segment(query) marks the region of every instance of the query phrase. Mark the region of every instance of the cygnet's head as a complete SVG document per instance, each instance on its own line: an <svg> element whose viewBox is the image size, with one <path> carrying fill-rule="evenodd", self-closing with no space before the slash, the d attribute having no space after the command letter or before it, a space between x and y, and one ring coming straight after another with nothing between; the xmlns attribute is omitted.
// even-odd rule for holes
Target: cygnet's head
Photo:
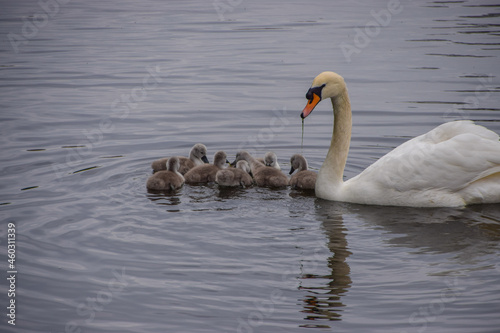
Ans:
<svg viewBox="0 0 500 333"><path fill-rule="evenodd" d="M192 148L190 152L190 156L192 156L203 161L205 163L209 163L209 161L207 157L206 158L207 150L206 146L200 143L196 143Z"/></svg>
<svg viewBox="0 0 500 333"><path fill-rule="evenodd" d="M266 166L272 167L276 167L277 163L278 165L277 159L277 155L273 152L267 152L264 157L264 161Z"/></svg>
<svg viewBox="0 0 500 333"><path fill-rule="evenodd" d="M213 164L218 167L220 168L224 168L226 163L229 163L228 159L227 161L227 156L225 152L223 151L217 151L214 156L214 160Z"/></svg>
<svg viewBox="0 0 500 333"><path fill-rule="evenodd" d="M290 175L296 170L300 171L309 169L308 168L307 162L306 160L302 155L298 154L294 154L290 159L291 169L289 173Z"/></svg>
<svg viewBox="0 0 500 333"><path fill-rule="evenodd" d="M247 151L241 150L243 151L239 151L236 155L236 157L235 161L232 162L231 165L236 165L238 161L245 160L248 162L251 156Z"/></svg>
<svg viewBox="0 0 500 333"><path fill-rule="evenodd" d="M301 118L306 118L313 110L319 102L325 99L330 98L334 99L345 92L347 88L343 77L336 73L327 71L320 74L314 79L311 87L306 94L306 98L308 99L308 103L301 114Z"/></svg>
<svg viewBox="0 0 500 333"><path fill-rule="evenodd" d="M176 157L171 157L167 160L166 165L168 171L176 172L179 170L180 166L180 160Z"/></svg>
<svg viewBox="0 0 500 333"><path fill-rule="evenodd" d="M238 168L250 174L251 170L250 166L246 160L241 160L236 163L236 168Z"/></svg>

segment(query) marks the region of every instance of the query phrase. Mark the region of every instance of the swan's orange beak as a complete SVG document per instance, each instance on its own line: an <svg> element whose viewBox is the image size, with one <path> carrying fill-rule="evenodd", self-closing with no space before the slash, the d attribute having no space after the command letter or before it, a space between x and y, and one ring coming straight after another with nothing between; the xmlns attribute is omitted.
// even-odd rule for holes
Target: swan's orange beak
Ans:
<svg viewBox="0 0 500 333"><path fill-rule="evenodd" d="M313 93L313 98L309 100L307 104L303 110L301 114L301 118L303 119L307 117L313 110L316 106L321 100L321 99L317 94Z"/></svg>

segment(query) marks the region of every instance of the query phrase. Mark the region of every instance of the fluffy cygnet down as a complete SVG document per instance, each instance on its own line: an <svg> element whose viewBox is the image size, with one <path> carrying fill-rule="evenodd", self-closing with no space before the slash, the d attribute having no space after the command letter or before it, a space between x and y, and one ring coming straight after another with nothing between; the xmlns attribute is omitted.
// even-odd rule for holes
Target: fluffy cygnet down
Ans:
<svg viewBox="0 0 500 333"><path fill-rule="evenodd" d="M278 163L277 155L273 152L267 152L264 157L265 158L256 158L257 161L267 166L269 166L279 170L281 170L281 169Z"/></svg>
<svg viewBox="0 0 500 333"><path fill-rule="evenodd" d="M232 163L234 164L241 160L245 160L249 163L256 185L262 187L284 187L288 185L288 180L287 176L280 171L270 166L266 166L253 157L246 151L239 151L236 156L236 160Z"/></svg>
<svg viewBox="0 0 500 333"><path fill-rule="evenodd" d="M177 156L180 162L179 172L184 175L191 169L198 165L202 165L209 162L206 156L207 152L206 146L200 143L196 143L191 149L189 154L189 158L180 156ZM151 166L153 170L153 173L163 170L166 170L166 163L169 157L167 157L152 162Z"/></svg>
<svg viewBox="0 0 500 333"><path fill-rule="evenodd" d="M214 156L214 160L213 164L206 164L197 166L190 170L184 175L186 183L203 183L214 182L216 175L218 171L224 169L226 163L228 163L226 153L222 151L217 151Z"/></svg>
<svg viewBox="0 0 500 333"><path fill-rule="evenodd" d="M267 166L272 167L278 170L281 170L280 165L279 167L277 155L273 152L267 152L264 157L264 164Z"/></svg>
<svg viewBox="0 0 500 333"><path fill-rule="evenodd" d="M291 166L290 175L292 175L289 183L292 188L303 190L314 190L317 176L315 172L307 170L308 166L306 159L300 154L296 154L291 157L290 162ZM297 171L294 175L294 171Z"/></svg>
<svg viewBox="0 0 500 333"><path fill-rule="evenodd" d="M215 182L221 186L240 186L245 187L249 186L253 184L253 180L249 173L251 172L250 166L245 160L237 161L236 168L229 168L218 171L216 175Z"/></svg>
<svg viewBox="0 0 500 333"><path fill-rule="evenodd" d="M172 157L167 160L166 165L166 170L162 170L157 172L148 178L146 186L150 190L176 190L182 187L184 183L184 178L182 174L178 172L180 165L180 160L176 157Z"/></svg>

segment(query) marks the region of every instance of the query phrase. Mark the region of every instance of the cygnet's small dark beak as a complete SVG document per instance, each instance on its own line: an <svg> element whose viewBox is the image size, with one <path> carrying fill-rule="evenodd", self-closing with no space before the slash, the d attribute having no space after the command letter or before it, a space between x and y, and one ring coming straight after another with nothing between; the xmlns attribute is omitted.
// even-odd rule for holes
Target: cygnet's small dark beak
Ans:
<svg viewBox="0 0 500 333"><path fill-rule="evenodd" d="M237 162L236 160L231 163L230 164L231 167L235 167Z"/></svg>
<svg viewBox="0 0 500 333"><path fill-rule="evenodd" d="M205 156L207 155L205 155L201 157L201 160L205 163L209 163L209 161L207 157Z"/></svg>
<svg viewBox="0 0 500 333"><path fill-rule="evenodd" d="M289 173L290 176L295 170L292 166L291 169Z"/></svg>

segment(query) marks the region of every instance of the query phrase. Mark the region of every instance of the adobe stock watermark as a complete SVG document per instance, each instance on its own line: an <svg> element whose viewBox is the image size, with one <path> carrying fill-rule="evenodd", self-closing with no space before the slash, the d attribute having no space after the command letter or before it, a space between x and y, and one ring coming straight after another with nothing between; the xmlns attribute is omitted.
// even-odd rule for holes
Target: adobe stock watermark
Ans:
<svg viewBox="0 0 500 333"><path fill-rule="evenodd" d="M397 155L386 155L386 161L387 165L391 165L396 168L396 172L388 173L384 175L384 181L388 183L397 183L401 181L401 175L413 175L416 173L421 173L423 168L431 166L430 159L436 157L435 153L436 149L440 149L441 146L434 144L427 144L425 145L419 145L414 147L406 154L404 160ZM423 135L425 135L424 142L439 142L444 134L442 129L436 128ZM449 122L446 128L447 131L453 132L463 125L459 122Z"/></svg>
<svg viewBox="0 0 500 333"><path fill-rule="evenodd" d="M467 119L471 116L467 109L475 109L479 108L481 102L488 100L491 96L492 92L497 91L495 87L491 85L493 82L493 74L489 74L481 77L478 77L479 83L474 90L474 94L465 97L462 103L458 104L454 104L452 109L447 110L443 115L443 118L447 120L452 120ZM463 107L466 105L468 107Z"/></svg>
<svg viewBox="0 0 500 333"><path fill-rule="evenodd" d="M94 320L96 316L96 313L104 311L105 306L111 303L116 297L120 295L129 284L126 280L127 278L124 267L122 267L121 272L115 270L111 271L114 277L110 279L105 287L97 292L94 297L87 297L85 301L78 304L76 308L76 314L82 318L83 322L79 325L77 320L68 321L65 326L65 333L82 333L85 325L90 325Z"/></svg>
<svg viewBox="0 0 500 333"><path fill-rule="evenodd" d="M435 322L439 315L441 315L446 309L449 306L461 295L464 288L459 287L457 276L446 280L445 281L446 287L442 289L439 295L424 306L420 306L417 310L412 313L408 319L408 323L415 328L415 332L420 333L424 333L427 329L430 323ZM410 333L407 331L403 331L400 333Z"/></svg>
<svg viewBox="0 0 500 333"><path fill-rule="evenodd" d="M278 134L284 131L286 127L291 122L286 118L287 110L284 106L281 111L275 108L273 110L273 114L274 116L270 119L267 127L260 129L257 135L253 135L247 136L246 140L241 143L238 147L238 151L243 150L247 150L251 155L255 155L258 149L262 150L268 148Z"/></svg>
<svg viewBox="0 0 500 333"><path fill-rule="evenodd" d="M264 324L264 320L272 316L275 310L275 304L286 300L286 297L284 296L282 291L278 289L274 289L271 293L268 299L258 302L254 302L255 309L248 314L245 319L240 317L238 319L238 326L236 330L237 333L253 333L254 329Z"/></svg>
<svg viewBox="0 0 500 333"><path fill-rule="evenodd" d="M372 39L378 36L381 32L381 28L389 25L392 19L393 15L396 15L402 12L403 8L399 0L389 0L387 4L387 9L382 9L379 11L371 10L370 15L375 20L370 20L365 24L364 29L358 28L354 28L355 34L353 40L353 44L342 42L339 46L346 60L350 63L353 55L358 54L371 43Z"/></svg>
<svg viewBox="0 0 500 333"><path fill-rule="evenodd" d="M224 21L225 17L223 15L229 12L233 12L237 6L238 7L244 1L242 0L216 0L213 2L213 6L219 18L219 21Z"/></svg>
<svg viewBox="0 0 500 333"><path fill-rule="evenodd" d="M132 110L136 110L140 102L144 101L147 97L148 93L158 88L159 84L163 82L160 65L152 67L146 67L147 74L142 78L142 84L136 86L130 89L129 93L123 94L113 100L110 106L110 112L106 116L102 118L97 126L91 129L85 129L81 131L86 140L80 142L76 145L68 149L66 156L65 163L52 165L52 169L56 174L58 179L67 174L75 166L79 164L92 152L94 148L102 144L105 135L114 131L115 127L116 118L121 119L126 119Z"/></svg>
<svg viewBox="0 0 500 333"><path fill-rule="evenodd" d="M253 309L245 317L237 317L238 325L236 329L236 333L253 333L258 328L263 325L266 319L270 319L276 310L276 305L287 301L287 297L283 295L283 291L275 287L271 292L268 298L263 300L253 302ZM327 248L325 244L324 246L319 246L314 250L313 257L307 259L312 263L311 267L306 268L310 271L316 271L320 267L318 263L324 261L324 256L320 254ZM298 289L300 276L297 267L293 266L282 273L281 280L283 283L296 282Z"/></svg>
<svg viewBox="0 0 500 333"><path fill-rule="evenodd" d="M445 112L442 117L447 121L446 130L452 133L461 131L462 123L454 120L464 120L470 118L469 110L473 110L480 107L481 102L488 100L491 96L493 92L499 92L493 84L492 86L494 76L490 74L479 77L479 83L474 90L470 91L475 93L465 97L462 103L454 104L453 107ZM388 157L387 161L392 161L398 172L384 175L387 182L397 182L401 181L395 175L401 174L411 175L417 172L422 172L422 168L431 165L430 158L436 157L435 152L441 146L434 144L427 144L429 145L415 147L408 152L405 159L400 159L390 156ZM424 134L426 142L441 142L444 134L442 130L436 128ZM464 108L465 104L469 108Z"/></svg>
<svg viewBox="0 0 500 333"><path fill-rule="evenodd" d="M37 36L40 30L48 24L50 19L54 18L60 11L61 6L70 2L71 0L41 0L37 2L40 10L34 14L28 17L22 17L23 23L21 27L20 33L8 32L7 37L14 52L17 54L19 53L19 47L26 44Z"/></svg>

